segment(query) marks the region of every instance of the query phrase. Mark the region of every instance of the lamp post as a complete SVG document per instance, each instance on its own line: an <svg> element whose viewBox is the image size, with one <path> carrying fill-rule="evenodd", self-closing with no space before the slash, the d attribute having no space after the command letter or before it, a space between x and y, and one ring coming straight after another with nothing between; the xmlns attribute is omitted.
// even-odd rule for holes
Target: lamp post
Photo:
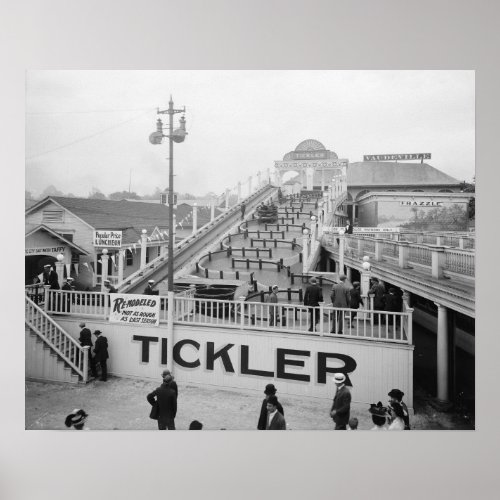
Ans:
<svg viewBox="0 0 500 500"><path fill-rule="evenodd" d="M168 291L173 293L173 249L174 243L173 236L175 232L173 225L174 195L173 184L173 142L180 143L184 141L187 134L186 129L186 121L184 115L179 119L180 127L174 130L173 125L173 115L177 113L185 113L185 107L182 109L174 109L174 104L171 96L168 110L157 110L157 114L168 114L169 118L168 135L163 134L163 124L160 118L157 121L157 131L152 133L149 138L151 144L160 144L166 136L169 140L169 180L168 203L169 208L168 221L169 238L168 243L168 278L167 276Z"/></svg>

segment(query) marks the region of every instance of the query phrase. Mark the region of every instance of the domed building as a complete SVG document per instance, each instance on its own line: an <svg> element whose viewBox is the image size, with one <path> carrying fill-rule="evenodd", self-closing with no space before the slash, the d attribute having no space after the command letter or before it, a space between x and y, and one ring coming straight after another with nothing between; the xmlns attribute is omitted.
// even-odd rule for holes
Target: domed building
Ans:
<svg viewBox="0 0 500 500"><path fill-rule="evenodd" d="M297 180L302 184L302 189L310 190L317 189L324 189L330 182L334 176L347 173L348 159L339 159L336 153L326 149L322 143L313 139L307 139L298 144L296 149L285 154L282 161L275 161L275 169L276 181L279 185L283 185L283 177L286 172L298 172Z"/></svg>

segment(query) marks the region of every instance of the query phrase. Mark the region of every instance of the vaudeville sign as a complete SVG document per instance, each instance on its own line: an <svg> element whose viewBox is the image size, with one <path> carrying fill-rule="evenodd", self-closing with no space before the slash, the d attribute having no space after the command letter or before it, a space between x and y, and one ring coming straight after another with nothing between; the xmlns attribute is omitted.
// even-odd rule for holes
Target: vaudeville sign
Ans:
<svg viewBox="0 0 500 500"><path fill-rule="evenodd" d="M142 326L158 326L159 322L160 306L160 298L155 296L150 296L130 294L116 294L114 293L109 295L110 299L110 309L109 322L125 324L136 324Z"/></svg>
<svg viewBox="0 0 500 500"><path fill-rule="evenodd" d="M94 230L93 235L93 245L96 247L121 247L122 237L122 231L106 230Z"/></svg>
<svg viewBox="0 0 500 500"><path fill-rule="evenodd" d="M364 155L364 161L384 161L403 160L401 161L408 160L416 160L431 159L431 153L418 153L414 154L388 154L368 155Z"/></svg>

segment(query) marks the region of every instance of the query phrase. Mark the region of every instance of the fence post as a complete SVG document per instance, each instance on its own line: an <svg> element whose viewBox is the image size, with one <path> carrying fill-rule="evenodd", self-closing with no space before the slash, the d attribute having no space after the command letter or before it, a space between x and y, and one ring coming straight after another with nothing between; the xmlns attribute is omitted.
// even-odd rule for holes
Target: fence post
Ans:
<svg viewBox="0 0 500 500"><path fill-rule="evenodd" d="M50 285L44 285L44 308L45 312L48 312L49 310L49 300L50 291L49 293L50 287Z"/></svg>
<svg viewBox="0 0 500 500"><path fill-rule="evenodd" d="M438 279L443 277L443 271L445 263L445 248L440 246L431 246L432 258L432 277Z"/></svg>
<svg viewBox="0 0 500 500"><path fill-rule="evenodd" d="M321 302L319 302L319 330L320 336L323 336L324 334L324 308L325 302L323 301Z"/></svg>
<svg viewBox="0 0 500 500"><path fill-rule="evenodd" d="M403 269L408 267L409 249L409 243L405 241L400 241L398 247L399 245L399 267Z"/></svg>
<svg viewBox="0 0 500 500"><path fill-rule="evenodd" d="M245 321L244 322L245 303L245 296L241 296L239 297L240 305L240 328L243 329L244 329Z"/></svg>
<svg viewBox="0 0 500 500"><path fill-rule="evenodd" d="M90 346L84 346L83 349L83 365L82 369L83 373L83 383L87 384L88 378L88 374L89 354Z"/></svg>

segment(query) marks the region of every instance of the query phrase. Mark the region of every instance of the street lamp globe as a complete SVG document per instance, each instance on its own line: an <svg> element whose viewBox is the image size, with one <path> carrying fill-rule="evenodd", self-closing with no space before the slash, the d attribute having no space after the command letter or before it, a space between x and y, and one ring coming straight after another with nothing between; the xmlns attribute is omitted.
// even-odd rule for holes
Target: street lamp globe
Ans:
<svg viewBox="0 0 500 500"><path fill-rule="evenodd" d="M62 254L58 254L56 258L57 258L58 262L62 262L64 259L64 255Z"/></svg>
<svg viewBox="0 0 500 500"><path fill-rule="evenodd" d="M102 251L103 256L104 255L107 255L108 253L108 251L105 247Z"/></svg>

